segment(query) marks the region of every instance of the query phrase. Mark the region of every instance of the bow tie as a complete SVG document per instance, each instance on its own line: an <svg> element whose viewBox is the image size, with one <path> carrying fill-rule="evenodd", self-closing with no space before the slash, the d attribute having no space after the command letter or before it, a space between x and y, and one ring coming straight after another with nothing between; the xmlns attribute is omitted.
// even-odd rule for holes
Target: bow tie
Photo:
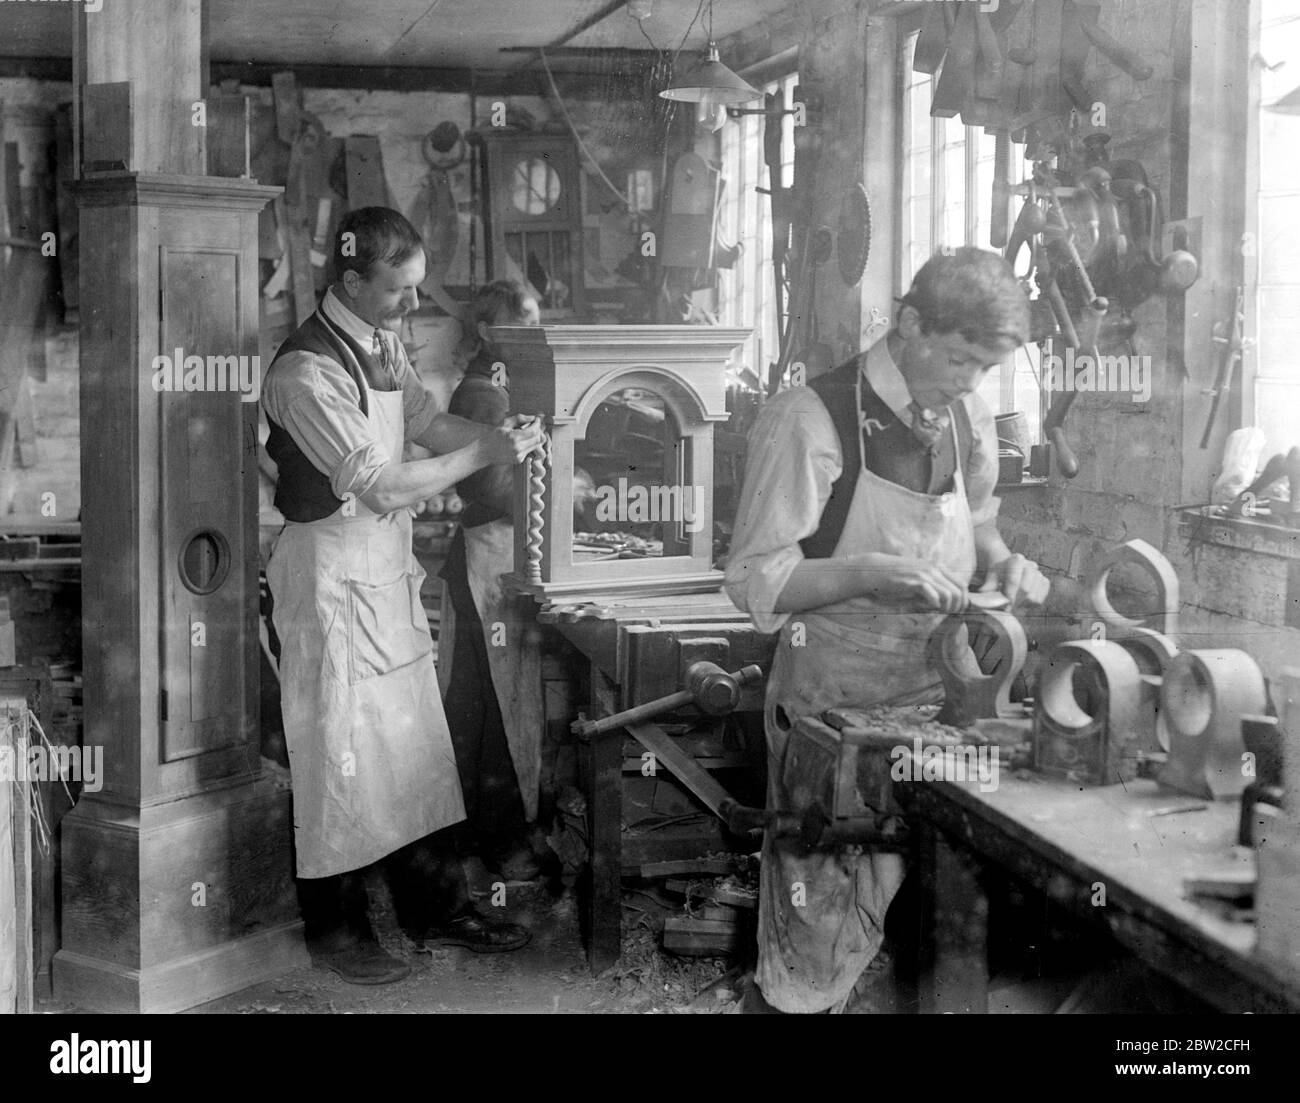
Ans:
<svg viewBox="0 0 1300 1103"><path fill-rule="evenodd" d="M931 450L948 427L949 416L946 410L936 411L926 410L913 401L907 406L907 412L910 418L910 428L915 437Z"/></svg>

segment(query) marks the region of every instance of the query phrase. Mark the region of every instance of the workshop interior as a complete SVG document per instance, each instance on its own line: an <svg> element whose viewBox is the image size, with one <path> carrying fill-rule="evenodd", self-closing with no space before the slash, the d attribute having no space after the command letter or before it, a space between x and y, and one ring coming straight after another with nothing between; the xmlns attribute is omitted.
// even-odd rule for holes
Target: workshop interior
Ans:
<svg viewBox="0 0 1300 1103"><path fill-rule="evenodd" d="M7 1012L532 1013L1209 1014L1300 1010L1300 363L1300 151L1300 0L395 0L346 7L307 0L74 0L0 4L0 262L0 1008ZM433 830L458 833L453 863L469 901L427 939L413 932L379 858ZM361 887L360 941L321 951L302 884L345 876ZM992 289L991 263L1013 327L987 339ZM474 313L490 292L536 307ZM486 516L481 472L500 475L499 505ZM428 493L373 490L401 470ZM923 401L922 372L940 373L942 402ZM958 384L961 355L995 348ZM389 292L403 304L378 322L372 304Z"/></svg>

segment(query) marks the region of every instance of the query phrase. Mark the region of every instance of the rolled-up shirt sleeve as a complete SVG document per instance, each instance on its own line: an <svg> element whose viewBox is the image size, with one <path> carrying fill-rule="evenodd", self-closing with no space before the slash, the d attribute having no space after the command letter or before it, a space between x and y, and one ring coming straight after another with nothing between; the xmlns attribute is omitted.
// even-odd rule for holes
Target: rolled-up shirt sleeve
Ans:
<svg viewBox="0 0 1300 1103"><path fill-rule="evenodd" d="M808 388L793 388L768 401L750 433L746 471L724 581L726 593L737 606L747 612L760 632L777 632L791 615L773 611L793 571L804 558L799 542L817 531L832 486L843 469L836 429L820 399Z"/></svg>
<svg viewBox="0 0 1300 1103"><path fill-rule="evenodd" d="M268 417L282 427L312 464L329 478L332 491L340 500L349 494L359 497L367 492L393 457L375 437L361 409L359 392L356 384L341 367L309 353L294 352L279 359L264 383L262 401Z"/></svg>
<svg viewBox="0 0 1300 1103"><path fill-rule="evenodd" d="M997 435L993 413L985 402L977 395L971 395L966 404L971 423L972 432L967 481L967 497L974 527L996 521L1002 501L993 495L999 476Z"/></svg>

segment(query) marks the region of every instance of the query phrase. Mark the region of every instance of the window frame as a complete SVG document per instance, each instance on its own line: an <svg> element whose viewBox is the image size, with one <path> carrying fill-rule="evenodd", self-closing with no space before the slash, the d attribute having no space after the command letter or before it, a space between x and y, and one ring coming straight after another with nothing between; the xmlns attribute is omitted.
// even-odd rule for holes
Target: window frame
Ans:
<svg viewBox="0 0 1300 1103"><path fill-rule="evenodd" d="M738 278L736 268L719 270L715 290L719 319L723 324L742 326L753 331L742 347L740 361L766 384L770 364L779 359L781 329L788 310L788 286L778 295L772 270L771 247L771 209L769 196L753 190L771 185L763 155L762 118L756 114L728 120L719 136L718 159L726 184L719 214L719 228L725 241L752 242L758 252L743 248L736 263L746 278ZM747 70L763 74L759 91L782 93L782 109L791 109L799 79L797 54L778 55ZM783 186L790 188L794 181L795 146L793 116L784 115L782 125L782 158ZM750 235L744 232L746 210L757 212L757 224ZM734 181L730 175L732 151L728 139L734 139L739 170ZM765 311L775 311L770 335L762 323ZM735 227L727 222L734 208ZM772 339L770 354L766 341Z"/></svg>
<svg viewBox="0 0 1300 1103"><path fill-rule="evenodd" d="M897 142L895 184L899 214L894 230L895 268L893 275L895 301L905 293L913 277L913 197L910 180L912 123L909 92L916 83L934 83L934 76L921 77L910 66L915 37L921 29L922 13L916 12L899 17L896 57L895 104ZM989 203L992 196L980 194L980 167L990 159L982 154L983 139L994 140L982 127L964 126L962 187L964 193L963 242L944 241L948 183L943 157L951 146L948 131L961 120L930 115L930 168L929 255L944 245L970 244L992 251L990 242L980 239L980 202ZM1041 423L1051 403L1036 362L1042 349L1029 342L998 369L997 402L990 402L987 390L980 389L995 416L1016 411L1016 375L1027 367L1035 378L1037 409L1026 410L1031 444L1041 441ZM1016 155L1024 146L1013 145L1012 166L1023 162Z"/></svg>
<svg viewBox="0 0 1300 1103"><path fill-rule="evenodd" d="M1244 233L1253 236L1254 253L1243 251L1242 282L1244 290L1240 392L1228 395L1231 428L1260 427L1261 384L1300 390L1300 371L1284 362L1265 364L1262 326L1263 288L1275 286L1263 283L1265 255L1270 246L1261 217L1265 199L1289 198L1300 204L1300 185L1280 191L1265 190L1263 164L1264 63L1270 60L1264 40L1264 3L1260 0L1249 0L1246 155L1244 178ZM1300 65L1283 66L1284 84L1300 86ZM1266 455L1282 446L1282 441L1268 441ZM1300 265L1296 265L1296 283L1300 285ZM1295 407L1300 410L1300 395L1296 395Z"/></svg>

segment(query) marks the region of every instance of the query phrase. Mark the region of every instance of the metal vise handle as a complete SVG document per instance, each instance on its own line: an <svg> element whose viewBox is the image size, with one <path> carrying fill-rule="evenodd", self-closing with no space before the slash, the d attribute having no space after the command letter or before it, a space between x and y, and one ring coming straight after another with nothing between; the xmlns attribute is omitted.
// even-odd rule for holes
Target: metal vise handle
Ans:
<svg viewBox="0 0 1300 1103"><path fill-rule="evenodd" d="M741 688L759 683L764 675L758 665L749 665L733 673L728 673L716 664L708 661L698 661L686 670L686 689L597 720L578 719L571 724L571 730L585 741L632 724L637 724L668 712L693 704L709 715L724 715L738 706Z"/></svg>

